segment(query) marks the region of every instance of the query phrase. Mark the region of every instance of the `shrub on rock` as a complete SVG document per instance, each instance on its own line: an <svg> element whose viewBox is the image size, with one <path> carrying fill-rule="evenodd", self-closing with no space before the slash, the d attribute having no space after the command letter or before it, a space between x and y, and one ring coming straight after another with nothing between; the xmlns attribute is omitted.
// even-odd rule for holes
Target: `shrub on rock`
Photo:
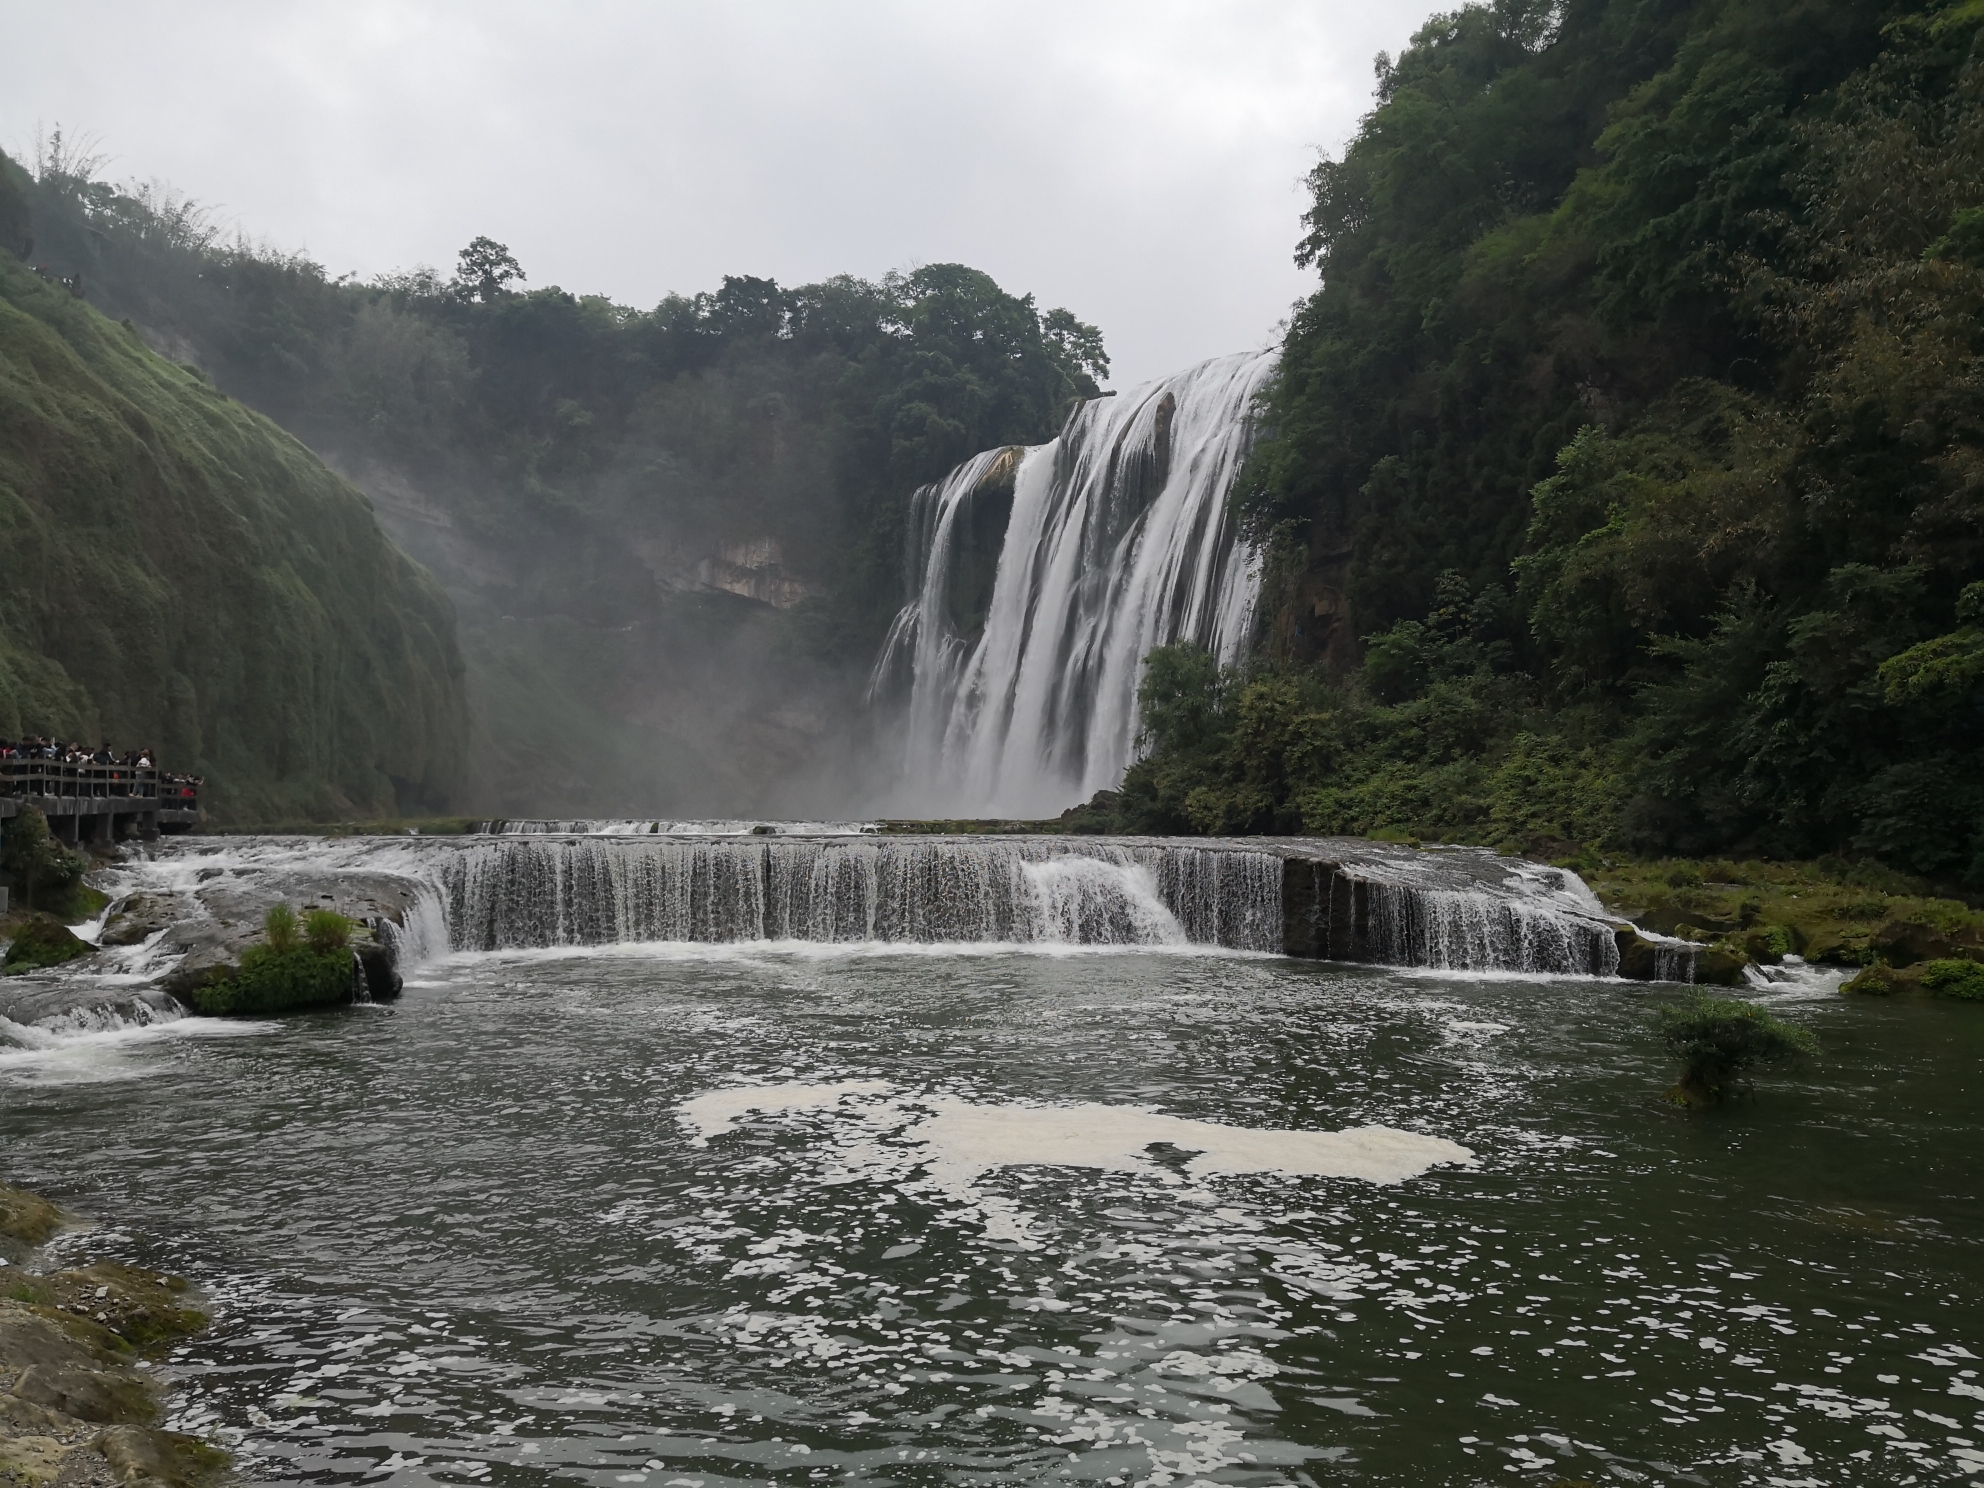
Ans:
<svg viewBox="0 0 1984 1488"><path fill-rule="evenodd" d="M1967 960L1944 959L1930 962L1920 969L1920 981L1924 989L1937 996L1967 1000L1984 1001L1984 965Z"/></svg>
<svg viewBox="0 0 1984 1488"><path fill-rule="evenodd" d="M1785 1022L1763 1008L1747 1002L1697 993L1685 1002L1665 1007L1659 1011L1659 1030L1671 1053L1682 1062L1682 1074L1668 1097L1683 1106L1709 1106L1717 1104L1758 1065L1793 1061L1816 1053L1817 1043L1811 1032Z"/></svg>
<svg viewBox="0 0 1984 1488"><path fill-rule="evenodd" d="M353 999L355 959L348 948L320 953L306 945L281 951L271 944L251 946L242 954L240 968L230 974L217 974L187 994L198 1012L212 1016L250 1016L294 1011L349 1002Z"/></svg>

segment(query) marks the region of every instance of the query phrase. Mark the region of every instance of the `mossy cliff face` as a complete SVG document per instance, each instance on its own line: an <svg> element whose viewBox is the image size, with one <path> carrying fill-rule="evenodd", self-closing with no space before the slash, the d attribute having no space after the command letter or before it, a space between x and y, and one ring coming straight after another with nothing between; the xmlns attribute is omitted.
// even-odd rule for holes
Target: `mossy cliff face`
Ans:
<svg viewBox="0 0 1984 1488"><path fill-rule="evenodd" d="M207 811L217 819L327 818L442 806L465 764L466 710L452 605L434 582L385 538L366 498L275 425L221 395L200 375L155 355L130 331L0 251L0 590L0 737L30 732L155 747L168 767L207 775Z"/></svg>

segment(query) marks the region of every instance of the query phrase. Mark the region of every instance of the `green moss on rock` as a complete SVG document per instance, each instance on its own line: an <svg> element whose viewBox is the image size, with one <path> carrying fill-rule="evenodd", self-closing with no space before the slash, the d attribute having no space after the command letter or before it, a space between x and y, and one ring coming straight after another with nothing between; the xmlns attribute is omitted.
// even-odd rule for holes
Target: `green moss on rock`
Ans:
<svg viewBox="0 0 1984 1488"><path fill-rule="evenodd" d="M1984 1001L1984 964L1961 958L1944 958L1897 967L1878 961L1843 985L1841 991L1854 994L1884 996L1913 994L1961 1000Z"/></svg>
<svg viewBox="0 0 1984 1488"><path fill-rule="evenodd" d="M185 994L198 1012L211 1016L255 1016L303 1010L352 1002L356 961L352 951L341 947L324 953L303 945L282 951L267 945L250 946L243 954L238 970L217 973Z"/></svg>
<svg viewBox="0 0 1984 1488"><path fill-rule="evenodd" d="M182 1433L124 1425L107 1428L93 1442L120 1481L129 1484L159 1483L169 1488L206 1488L223 1480L232 1460L226 1452L201 1439Z"/></svg>
<svg viewBox="0 0 1984 1488"><path fill-rule="evenodd" d="M135 1348L146 1349L200 1332L208 1325L208 1316L190 1303L187 1284L182 1278L106 1260L40 1277L48 1304L98 1323Z"/></svg>
<svg viewBox="0 0 1984 1488"><path fill-rule="evenodd" d="M1894 972L1886 963L1875 962L1841 985L1841 992L1849 994L1875 996L1891 996L1898 990Z"/></svg>
<svg viewBox="0 0 1984 1488"><path fill-rule="evenodd" d="M74 935L68 927L52 915L37 913L29 916L19 925L0 965L0 974L14 975L52 967L91 954L95 947Z"/></svg>
<svg viewBox="0 0 1984 1488"><path fill-rule="evenodd" d="M35 1193L0 1185L0 1241L10 1241L19 1246L32 1247L41 1245L61 1227L62 1217L58 1207Z"/></svg>

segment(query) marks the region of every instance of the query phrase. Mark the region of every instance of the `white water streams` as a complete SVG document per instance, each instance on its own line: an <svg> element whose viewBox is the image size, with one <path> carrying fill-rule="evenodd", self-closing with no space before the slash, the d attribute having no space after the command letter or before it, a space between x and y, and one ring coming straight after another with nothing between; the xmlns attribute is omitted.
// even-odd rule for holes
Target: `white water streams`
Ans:
<svg viewBox="0 0 1984 1488"><path fill-rule="evenodd" d="M754 836L820 836L855 835L876 830L878 824L870 822L703 819L688 820L665 818L619 819L541 819L515 818L482 821L480 831L498 835L588 835L611 836L646 835L707 837Z"/></svg>
<svg viewBox="0 0 1984 1488"><path fill-rule="evenodd" d="M1620 969L1614 927L1574 874L1473 849L1416 849L1338 839L1185 840L1090 837L740 834L690 837L572 823L579 830L419 837L185 839L133 856L113 871L115 897L160 926L138 942L0 984L0 1046L21 1047L40 1037L140 1029L182 1011L159 983L226 958L260 937L263 912L274 901L334 907L363 919L406 969L454 953L613 946L641 943L953 948L1198 947L1465 972L1610 976Z"/></svg>
<svg viewBox="0 0 1984 1488"><path fill-rule="evenodd" d="M904 838L681 841L588 837L493 840L437 856L452 946L470 950L641 942L775 941L1080 945L1216 945L1263 952L1280 952L1282 859L1271 853L1170 844L1128 844L1053 838L958 840Z"/></svg>
<svg viewBox="0 0 1984 1488"><path fill-rule="evenodd" d="M1224 662L1238 660L1248 644L1260 577L1258 554L1238 538L1226 499L1253 437L1253 401L1276 363L1274 353L1222 357L1122 395L1083 403L1048 445L985 452L913 498L908 562L914 594L895 621L876 667L870 696L906 706L904 776L895 810L923 814L1041 817L1117 784L1132 757L1136 724L1135 696L1144 658L1152 648L1182 640L1203 643Z"/></svg>

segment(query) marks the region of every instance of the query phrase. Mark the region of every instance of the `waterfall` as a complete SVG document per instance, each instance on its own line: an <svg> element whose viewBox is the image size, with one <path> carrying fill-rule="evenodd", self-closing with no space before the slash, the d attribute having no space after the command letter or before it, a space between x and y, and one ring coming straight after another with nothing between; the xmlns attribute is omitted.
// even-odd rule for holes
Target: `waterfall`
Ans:
<svg viewBox="0 0 1984 1488"><path fill-rule="evenodd" d="M492 835L575 835L754 836L827 835L855 834L877 830L873 822L807 821L767 821L743 819L704 819L684 820L665 818L617 819L539 819L515 818L481 820L475 830Z"/></svg>
<svg viewBox="0 0 1984 1488"><path fill-rule="evenodd" d="M1206 944L1268 952L1280 951L1282 859L1271 853L1167 844L1096 843L1046 838L957 841L907 838L668 841L636 836L500 839L443 855L438 865L453 948L473 950L646 941L769 941L1127 945Z"/></svg>
<svg viewBox="0 0 1984 1488"><path fill-rule="evenodd" d="M164 845L120 868L120 890L172 905L171 919L192 929L174 958L225 922L251 938L269 901L356 905L402 967L449 953L648 942L1175 947L1198 946L1335 961L1478 972L1681 977L1694 947L1675 942L1673 958L1640 955L1622 968L1620 935L1645 943L1605 914L1576 873L1469 848L1416 848L1344 839L1166 839L1039 835L746 834L698 837L600 831L592 822L574 832L334 839L266 838L191 839ZM173 972L162 950L147 950L155 975ZM0 997L0 1017L15 1017L11 982Z"/></svg>
<svg viewBox="0 0 1984 1488"><path fill-rule="evenodd" d="M1253 437L1253 400L1275 365L1276 353L1225 356L1127 393L1078 405L1059 437L1042 446L985 451L912 498L906 559L911 595L894 622L874 671L870 697L905 706L904 798L896 809L946 815L1042 817L1117 784L1132 757L1140 667L1150 649L1183 639L1203 643L1225 663L1239 659L1248 644L1260 577L1258 554L1238 538L1226 499Z"/></svg>
<svg viewBox="0 0 1984 1488"><path fill-rule="evenodd" d="M1335 840L1314 845L1329 851L1291 854L1284 886L1286 952L1319 958L1450 970L1613 976L1621 969L1616 927L1581 878L1568 870L1505 860L1484 849L1393 850L1374 843Z"/></svg>

